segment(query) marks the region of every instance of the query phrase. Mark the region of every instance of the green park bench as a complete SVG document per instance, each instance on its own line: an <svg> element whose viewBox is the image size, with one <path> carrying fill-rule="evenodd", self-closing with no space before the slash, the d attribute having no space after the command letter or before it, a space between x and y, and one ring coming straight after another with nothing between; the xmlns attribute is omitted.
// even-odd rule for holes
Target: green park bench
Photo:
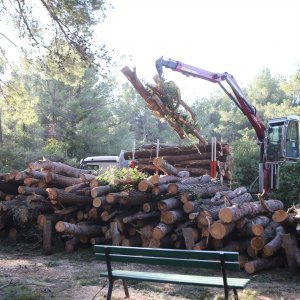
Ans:
<svg viewBox="0 0 300 300"><path fill-rule="evenodd" d="M228 299L229 291L231 288L234 293L235 299L238 299L237 289L244 289L251 279L240 278L241 273L238 274L238 278L234 277L227 277L226 270L235 271L240 270L239 263L239 256L238 252L209 251L186 250L155 248L129 247L125 247L101 245L95 245L94 247L97 260L105 261L107 266L107 272L100 272L100 277L107 277L109 280L109 285L107 299L111 299L114 281L120 279L122 280L126 297L129 297L129 293L126 280L142 281L186 285L190 285L220 288L224 288L225 299ZM202 269L211 269L220 271L220 276L187 275L182 272L176 274L164 272L162 273L141 271L117 270L113 269L111 263L123 263L132 264L130 263L149 265L162 265L175 267L182 271L189 267L198 269L197 274Z"/></svg>

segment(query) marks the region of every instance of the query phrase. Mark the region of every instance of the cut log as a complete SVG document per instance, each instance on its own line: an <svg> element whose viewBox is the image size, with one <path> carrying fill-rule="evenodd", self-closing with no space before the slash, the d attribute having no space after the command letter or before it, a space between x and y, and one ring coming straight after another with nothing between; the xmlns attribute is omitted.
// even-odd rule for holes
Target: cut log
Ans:
<svg viewBox="0 0 300 300"><path fill-rule="evenodd" d="M139 212L133 215L128 216L123 218L123 222L125 223L129 223L138 220L152 219L159 218L160 216L160 212L156 212L157 211L148 213L140 212Z"/></svg>
<svg viewBox="0 0 300 300"><path fill-rule="evenodd" d="M211 226L209 231L212 237L216 239L222 239L234 230L235 226L235 223L224 223L220 221L215 221Z"/></svg>
<svg viewBox="0 0 300 300"><path fill-rule="evenodd" d="M193 250L203 250L207 249L208 243L208 242L207 238L202 238L200 241L195 244L194 245Z"/></svg>
<svg viewBox="0 0 300 300"><path fill-rule="evenodd" d="M23 186L19 186L18 188L18 192L21 194L28 195L32 194L36 194L44 196L48 196L48 194L46 190L47 189L35 187Z"/></svg>
<svg viewBox="0 0 300 300"><path fill-rule="evenodd" d="M30 163L29 162L28 168L34 170L39 170L43 169L46 170L50 170L54 173L55 173L71 177L79 178L81 173L90 173L90 171L81 169L75 168L66 164L57 162L53 162L49 160L44 160L46 161L41 161Z"/></svg>
<svg viewBox="0 0 300 300"><path fill-rule="evenodd" d="M66 241L65 245L65 249L66 253L71 253L75 251L78 247L80 243L80 240L78 236L76 236Z"/></svg>
<svg viewBox="0 0 300 300"><path fill-rule="evenodd" d="M262 250L263 250L263 254L266 256L271 256L275 254L281 247L282 239L282 234L285 234L284 228L281 226L279 226L275 228L276 233L275 237L264 246Z"/></svg>
<svg viewBox="0 0 300 300"><path fill-rule="evenodd" d="M259 236L263 235L264 229L270 222L272 220L266 216L262 215L259 215L254 218L250 219L246 219L246 222L243 227L239 229L239 234L242 236L250 236L252 235Z"/></svg>
<svg viewBox="0 0 300 300"><path fill-rule="evenodd" d="M155 211L158 209L158 202L148 202L144 203L142 208L144 212L148 212Z"/></svg>
<svg viewBox="0 0 300 300"><path fill-rule="evenodd" d="M50 199L52 204L60 203L64 205L76 205L81 206L88 205L92 205L93 201L92 197L86 196L82 196L71 193L68 193L61 189L51 188L47 188L46 190Z"/></svg>
<svg viewBox="0 0 300 300"><path fill-rule="evenodd" d="M165 184L173 182L176 182L180 180L181 179L177 176L171 175L154 175L150 177L149 176L149 181L154 185L158 185Z"/></svg>
<svg viewBox="0 0 300 300"><path fill-rule="evenodd" d="M45 222L43 228L43 251L45 255L50 255L52 252L52 229L53 225L51 217L46 216L45 218Z"/></svg>
<svg viewBox="0 0 300 300"><path fill-rule="evenodd" d="M143 205L145 203L151 200L152 199L152 195L150 194L134 190L129 190L131 191L125 191L121 192L121 197L120 202L122 205L129 206Z"/></svg>
<svg viewBox="0 0 300 300"><path fill-rule="evenodd" d="M87 187L87 183L85 182L80 182L80 183L73 185L65 187L65 191L71 193L73 193L85 187Z"/></svg>
<svg viewBox="0 0 300 300"><path fill-rule="evenodd" d="M172 197L172 198L165 199L158 202L158 209L161 211L163 211L175 209L182 207L182 203L181 203L180 199Z"/></svg>
<svg viewBox="0 0 300 300"><path fill-rule="evenodd" d="M172 231L173 227L173 225L168 225L164 223L159 223L153 228L152 233L152 237L157 240L159 240L163 238L165 236Z"/></svg>
<svg viewBox="0 0 300 300"><path fill-rule="evenodd" d="M184 213L181 209L176 209L178 210L163 211L161 214L161 222L165 223L166 224L173 224L187 220L188 216L188 215Z"/></svg>
<svg viewBox="0 0 300 300"><path fill-rule="evenodd" d="M274 257L262 258L258 258L252 261L246 263L244 266L245 271L249 274L252 274L257 273L260 271L267 270L272 268L281 267L285 264L285 258L281 256L276 256Z"/></svg>
<svg viewBox="0 0 300 300"><path fill-rule="evenodd" d="M282 241L286 256L286 258L288 266L289 269L292 274L296 274L298 271L297 257L296 255L297 243L294 235L292 235L289 233L285 234L282 234Z"/></svg>
<svg viewBox="0 0 300 300"><path fill-rule="evenodd" d="M262 250L265 245L275 237L276 229L279 225L278 223L272 221L268 224L263 233L262 236L257 236L252 238L251 241L251 247L255 249L256 250Z"/></svg>
<svg viewBox="0 0 300 300"><path fill-rule="evenodd" d="M108 185L104 185L106 186L101 186L93 188L91 191L91 196L94 198L105 195L109 193L116 192L116 187L114 186Z"/></svg>
<svg viewBox="0 0 300 300"><path fill-rule="evenodd" d="M55 228L57 232L71 234L77 236L83 235L91 237L95 237L103 235L102 234L101 227L100 225L96 225L76 224L71 224L66 222L60 221L56 223Z"/></svg>
<svg viewBox="0 0 300 300"><path fill-rule="evenodd" d="M152 190L152 194L156 196L160 195L164 195L164 194L168 193L168 184L160 184L162 185L154 186Z"/></svg>
<svg viewBox="0 0 300 300"><path fill-rule="evenodd" d="M157 157L153 159L153 165L155 166L166 174L169 175L178 175L178 170L161 157Z"/></svg>
<svg viewBox="0 0 300 300"><path fill-rule="evenodd" d="M110 193L106 194L106 202L109 204L115 204L119 203L122 196L123 195L119 192L120 193Z"/></svg>
<svg viewBox="0 0 300 300"><path fill-rule="evenodd" d="M57 174L50 171L47 171L45 179L48 184L50 183L54 185L57 185L64 188L67 187L74 185L76 185L82 183L81 179L79 178L69 177Z"/></svg>
<svg viewBox="0 0 300 300"><path fill-rule="evenodd" d="M223 208L221 209L219 213L219 217L223 222L228 223L236 221L240 219L245 216L253 216L260 214L265 213L271 210L272 211L283 209L283 203L279 200L264 200L264 204L258 201L255 202L245 203L242 205L235 205L231 207Z"/></svg>
<svg viewBox="0 0 300 300"><path fill-rule="evenodd" d="M133 247L141 247L142 245L142 240L140 236L136 236L132 237L123 239L121 244L122 246Z"/></svg>
<svg viewBox="0 0 300 300"><path fill-rule="evenodd" d="M98 207L102 206L102 207L108 204L106 197L107 196L102 196L94 198L93 199L93 206L97 208Z"/></svg>
<svg viewBox="0 0 300 300"><path fill-rule="evenodd" d="M142 192L147 192L152 191L152 189L154 186L151 182L150 180L146 179L141 181L140 181L138 185L138 190Z"/></svg>

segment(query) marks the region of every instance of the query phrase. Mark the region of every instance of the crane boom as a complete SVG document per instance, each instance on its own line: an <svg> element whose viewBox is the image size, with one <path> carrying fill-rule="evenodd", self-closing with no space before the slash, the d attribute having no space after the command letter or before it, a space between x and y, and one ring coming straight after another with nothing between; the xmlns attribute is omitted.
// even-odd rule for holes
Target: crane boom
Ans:
<svg viewBox="0 0 300 300"><path fill-rule="evenodd" d="M255 131L257 136L260 143L263 143L265 136L266 128L264 124L261 120L256 114L256 110L249 102L243 93L241 89L237 83L233 75L226 72L222 73L216 73L205 70L177 61L170 59L166 60L162 57L156 61L156 66L159 76L163 79L163 67L165 67L188 76L191 76L209 81L214 83L218 83L224 91L235 103L241 111L245 114ZM232 91L231 93L222 83L224 80L230 87Z"/></svg>

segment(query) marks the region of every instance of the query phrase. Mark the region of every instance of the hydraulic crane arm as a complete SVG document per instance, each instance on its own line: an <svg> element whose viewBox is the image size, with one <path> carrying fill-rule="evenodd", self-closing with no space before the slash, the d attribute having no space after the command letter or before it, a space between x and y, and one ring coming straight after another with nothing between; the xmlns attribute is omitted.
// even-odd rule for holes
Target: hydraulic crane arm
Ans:
<svg viewBox="0 0 300 300"><path fill-rule="evenodd" d="M162 57L156 61L156 67L159 75L162 80L163 78L163 67L165 67L188 76L191 76L209 81L214 83L218 83L225 92L235 103L241 111L245 114L255 131L257 136L260 143L263 144L265 136L266 128L262 121L256 114L256 110L249 102L238 85L234 77L230 74L226 72L224 73L215 73L192 66L176 61L170 59L166 60ZM225 81L231 87L232 93L221 83Z"/></svg>

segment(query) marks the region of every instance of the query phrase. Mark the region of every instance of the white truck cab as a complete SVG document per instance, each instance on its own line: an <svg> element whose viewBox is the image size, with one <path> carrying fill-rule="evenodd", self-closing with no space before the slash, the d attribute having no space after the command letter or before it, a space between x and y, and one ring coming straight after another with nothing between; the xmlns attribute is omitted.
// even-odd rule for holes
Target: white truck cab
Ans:
<svg viewBox="0 0 300 300"><path fill-rule="evenodd" d="M111 167L123 168L127 168L129 164L129 161L124 159L124 150L122 150L119 156L95 156L87 157L83 159L81 159L80 164L80 168L82 169L93 170L97 171L98 170L104 171Z"/></svg>

